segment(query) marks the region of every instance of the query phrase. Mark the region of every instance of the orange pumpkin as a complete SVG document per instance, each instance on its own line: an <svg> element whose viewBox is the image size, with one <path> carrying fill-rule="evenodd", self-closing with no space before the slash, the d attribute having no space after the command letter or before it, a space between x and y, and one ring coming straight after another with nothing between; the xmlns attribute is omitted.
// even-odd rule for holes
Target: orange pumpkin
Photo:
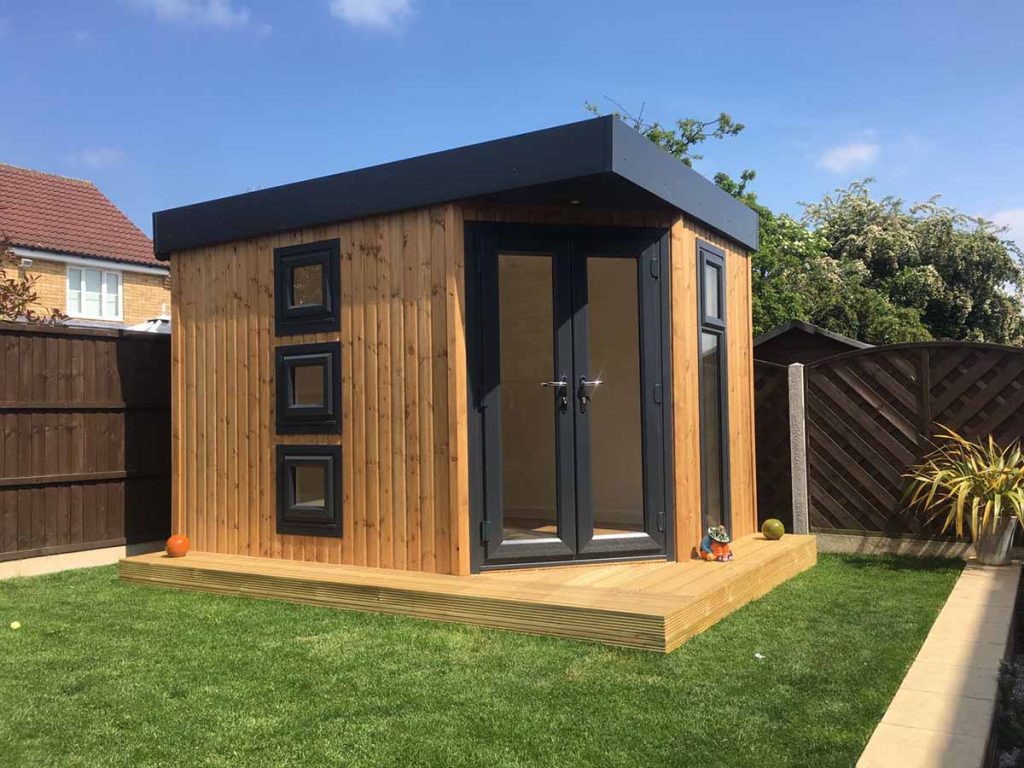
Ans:
<svg viewBox="0 0 1024 768"><path fill-rule="evenodd" d="M166 552L169 557L181 557L186 555L189 550L190 543L187 537L183 535L173 535L167 539L166 546Z"/></svg>

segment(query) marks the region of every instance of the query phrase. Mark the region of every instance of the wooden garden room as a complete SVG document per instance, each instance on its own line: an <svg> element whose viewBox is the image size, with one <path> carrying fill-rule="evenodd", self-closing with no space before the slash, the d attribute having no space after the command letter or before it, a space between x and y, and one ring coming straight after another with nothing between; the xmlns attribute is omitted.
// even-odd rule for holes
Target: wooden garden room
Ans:
<svg viewBox="0 0 1024 768"><path fill-rule="evenodd" d="M606 117L155 213L154 248L171 267L173 531L188 536L192 551L180 559L151 554L122 560L119 574L129 581L403 614L666 651L816 561L813 537L793 536L768 542L756 532L750 254L757 246L757 214L614 118ZM737 558L725 564L694 557L708 526L726 525Z"/></svg>

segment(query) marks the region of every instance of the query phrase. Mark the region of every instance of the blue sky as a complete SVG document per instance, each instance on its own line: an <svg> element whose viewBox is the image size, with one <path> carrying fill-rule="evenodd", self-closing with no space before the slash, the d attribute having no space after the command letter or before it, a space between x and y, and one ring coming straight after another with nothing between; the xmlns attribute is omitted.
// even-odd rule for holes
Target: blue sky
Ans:
<svg viewBox="0 0 1024 768"><path fill-rule="evenodd" d="M940 192L948 204L1009 223L1024 244L1024 47L1024 5L1017 0L926 2L662 3L445 0L53 0L0 0L1 83L8 114L0 122L0 161L92 179L148 233L151 211L586 118L583 103L608 97L663 123L684 116L708 118L725 109L749 127L741 136L707 146L701 172L758 170L755 188L766 205L797 213L796 203L871 174L879 191L918 200Z"/></svg>

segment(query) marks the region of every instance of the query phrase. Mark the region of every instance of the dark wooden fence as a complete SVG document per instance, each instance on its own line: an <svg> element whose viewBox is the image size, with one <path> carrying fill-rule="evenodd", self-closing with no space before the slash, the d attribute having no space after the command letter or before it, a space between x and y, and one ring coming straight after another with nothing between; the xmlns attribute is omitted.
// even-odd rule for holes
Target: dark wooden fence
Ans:
<svg viewBox="0 0 1024 768"><path fill-rule="evenodd" d="M835 356L805 365L805 413L810 526L813 531L933 535L920 518L904 506L905 470L934 448L933 437L940 423L971 437L993 436L1004 443L1024 435L1024 349L958 341L884 346ZM771 395L765 385L765 402L758 402L759 484L778 485L776 458L767 440L779 441L778 432L788 430L775 411L782 409L782 396ZM767 401L775 398L775 408Z"/></svg>
<svg viewBox="0 0 1024 768"><path fill-rule="evenodd" d="M155 540L168 536L170 517L170 375L169 336L118 331L40 327L0 322L0 561Z"/></svg>

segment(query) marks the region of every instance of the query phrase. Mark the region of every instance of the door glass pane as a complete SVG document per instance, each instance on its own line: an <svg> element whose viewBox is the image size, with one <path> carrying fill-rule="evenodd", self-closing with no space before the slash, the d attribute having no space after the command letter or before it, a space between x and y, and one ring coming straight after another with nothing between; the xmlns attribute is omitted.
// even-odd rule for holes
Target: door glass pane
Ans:
<svg viewBox="0 0 1024 768"><path fill-rule="evenodd" d="M324 387L324 366L318 363L310 365L295 365L292 370L292 385L293 406L322 406L326 405Z"/></svg>
<svg viewBox="0 0 1024 768"><path fill-rule="evenodd" d="M701 333L700 395L702 403L701 441L705 526L725 524L725 509L723 489L723 473L722 414L721 410L722 394L722 382L720 337L716 334Z"/></svg>
<svg viewBox="0 0 1024 768"><path fill-rule="evenodd" d="M552 538L557 536L557 494L555 454L555 420L559 392L554 389L541 387L541 383L553 379L554 353L553 276L552 256L547 255L516 255L500 254L498 258L500 378L501 388L502 507L505 540Z"/></svg>
<svg viewBox="0 0 1024 768"><path fill-rule="evenodd" d="M591 421L591 461L593 518L595 536L644 532L644 518L640 370L640 337L637 262L636 258L590 257L587 263L589 322L589 376L602 382L594 391L590 407Z"/></svg>
<svg viewBox="0 0 1024 768"><path fill-rule="evenodd" d="M707 317L721 319L720 299L720 272L719 268L711 264L704 263L704 312Z"/></svg>
<svg viewBox="0 0 1024 768"><path fill-rule="evenodd" d="M293 467L294 496L293 505L325 507L325 494L326 472L325 467L321 464L300 464Z"/></svg>
<svg viewBox="0 0 1024 768"><path fill-rule="evenodd" d="M82 300L82 310L85 315L95 317L99 317L101 312L101 296L102 274L99 270L83 269L84 279L84 288Z"/></svg>
<svg viewBox="0 0 1024 768"><path fill-rule="evenodd" d="M318 263L293 268L291 273L292 279L292 285L291 306L295 307L309 305L324 305L323 288L323 280L322 265Z"/></svg>

